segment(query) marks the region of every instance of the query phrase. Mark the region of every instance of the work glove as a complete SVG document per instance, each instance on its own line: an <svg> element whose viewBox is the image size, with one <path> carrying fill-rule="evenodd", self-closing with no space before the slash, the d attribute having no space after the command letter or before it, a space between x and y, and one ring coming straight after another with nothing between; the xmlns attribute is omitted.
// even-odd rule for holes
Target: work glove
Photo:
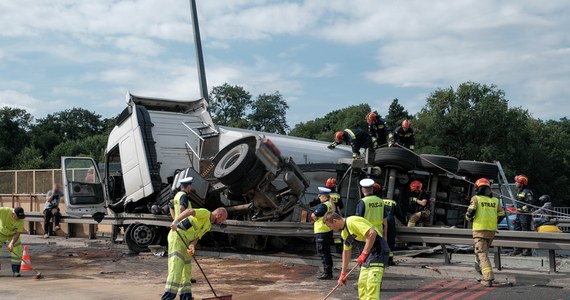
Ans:
<svg viewBox="0 0 570 300"><path fill-rule="evenodd" d="M13 248L13 243L11 242L6 246L8 247L6 247L9 252L12 252Z"/></svg>
<svg viewBox="0 0 570 300"><path fill-rule="evenodd" d="M187 254L190 256L194 256L195 252L195 248L194 244L191 243L188 247L187 250Z"/></svg>
<svg viewBox="0 0 570 300"><path fill-rule="evenodd" d="M414 151L414 145L410 145L409 149L413 151Z"/></svg>
<svg viewBox="0 0 570 300"><path fill-rule="evenodd" d="M352 156L353 159L355 159L359 157L361 155L358 153L353 153Z"/></svg>
<svg viewBox="0 0 570 300"><path fill-rule="evenodd" d="M335 148L337 144L334 142L327 146L328 149L334 149Z"/></svg>
<svg viewBox="0 0 570 300"><path fill-rule="evenodd" d="M528 211L528 208L525 204L521 209L521 211L526 212Z"/></svg>
<svg viewBox="0 0 570 300"><path fill-rule="evenodd" d="M357 264L362 265L366 260L369 254L365 252L363 252L358 256L357 260Z"/></svg>
<svg viewBox="0 0 570 300"><path fill-rule="evenodd" d="M347 277L347 275L343 272L342 271L337 282L338 285L341 286L346 285Z"/></svg>

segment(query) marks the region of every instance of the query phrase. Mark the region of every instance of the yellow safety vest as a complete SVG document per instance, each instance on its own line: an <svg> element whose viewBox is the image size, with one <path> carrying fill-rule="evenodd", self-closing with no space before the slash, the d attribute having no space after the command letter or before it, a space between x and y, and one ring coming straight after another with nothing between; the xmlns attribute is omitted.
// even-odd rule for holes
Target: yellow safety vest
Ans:
<svg viewBox="0 0 570 300"><path fill-rule="evenodd" d="M175 214L176 215L172 217L175 219L179 216L181 212L180 209L180 198L183 197L181 196L186 194L186 192L184 191L179 191L175 196L173 201ZM188 205L187 209L192 209L192 207L190 201L188 201Z"/></svg>
<svg viewBox="0 0 570 300"><path fill-rule="evenodd" d="M384 201L377 196L373 195L361 198L365 205L365 212L363 217L371 223L380 234L381 237L383 230L384 208Z"/></svg>
<svg viewBox="0 0 570 300"><path fill-rule="evenodd" d="M476 213L474 217L473 224L473 231L487 230L488 231L497 231L497 221L499 202L498 198L492 197L492 198L485 196L477 195L477 208Z"/></svg>
<svg viewBox="0 0 570 300"><path fill-rule="evenodd" d="M323 233L331 231L331 229L323 222L323 218L322 217L318 217L314 224L314 233ZM332 209L332 207L330 201L325 202L324 203L327 207L327 213L331 211Z"/></svg>

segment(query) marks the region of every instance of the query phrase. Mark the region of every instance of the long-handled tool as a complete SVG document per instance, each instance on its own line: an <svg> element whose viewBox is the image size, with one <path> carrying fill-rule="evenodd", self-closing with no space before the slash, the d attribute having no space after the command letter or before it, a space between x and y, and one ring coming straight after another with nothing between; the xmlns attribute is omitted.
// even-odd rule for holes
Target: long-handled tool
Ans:
<svg viewBox="0 0 570 300"><path fill-rule="evenodd" d="M337 282L337 285L327 294L323 300L326 300L329 296L333 294L338 287L340 287L340 286ZM351 270L346 274L346 278L348 278L353 271L359 266L359 264L355 264Z"/></svg>
<svg viewBox="0 0 570 300"><path fill-rule="evenodd" d="M25 260L24 260L22 256L19 255L12 251L10 251L12 254L21 259L21 261L25 263L25 264L29 266L32 271L36 272L36 276L35 274L34 279L38 280L43 278L44 277L41 273L41 272L34 270L31 264Z"/></svg>
<svg viewBox="0 0 570 300"><path fill-rule="evenodd" d="M198 261L197 260L193 254L192 257L206 280L211 290L215 297L207 298L203 298L203 300L232 300L232 295L228 295L218 296L212 286L210 282ZM182 241L184 245L188 248L188 244L179 232L176 229L176 232L178 236Z"/></svg>

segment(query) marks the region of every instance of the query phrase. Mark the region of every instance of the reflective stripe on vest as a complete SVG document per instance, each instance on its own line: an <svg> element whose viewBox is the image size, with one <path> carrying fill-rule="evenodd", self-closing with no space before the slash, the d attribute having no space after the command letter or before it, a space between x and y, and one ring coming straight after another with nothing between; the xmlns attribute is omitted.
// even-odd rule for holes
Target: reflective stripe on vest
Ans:
<svg viewBox="0 0 570 300"><path fill-rule="evenodd" d="M349 129L345 129L345 133L346 131L350 136L353 141L356 137L353 131Z"/></svg>
<svg viewBox="0 0 570 300"><path fill-rule="evenodd" d="M334 203L337 204L339 201L341 196L337 193L331 193L329 194Z"/></svg>
<svg viewBox="0 0 570 300"><path fill-rule="evenodd" d="M323 217L318 217L314 224L314 233L323 233L331 231L331 230L323 221ZM330 201L327 201L323 203L326 205L327 209L327 213L331 211L332 209L332 207Z"/></svg>
<svg viewBox="0 0 570 300"><path fill-rule="evenodd" d="M499 204L499 200L495 197L491 198L485 196L477 195L477 208L476 213L474 217L473 224L473 230L476 231L482 230L495 231L497 230L497 212Z"/></svg>
<svg viewBox="0 0 570 300"><path fill-rule="evenodd" d="M362 199L365 205L365 209L364 218L370 222L380 234L383 232L384 203L384 202L381 198L371 195L373 196L367 196ZM382 236L382 234L379 235Z"/></svg>

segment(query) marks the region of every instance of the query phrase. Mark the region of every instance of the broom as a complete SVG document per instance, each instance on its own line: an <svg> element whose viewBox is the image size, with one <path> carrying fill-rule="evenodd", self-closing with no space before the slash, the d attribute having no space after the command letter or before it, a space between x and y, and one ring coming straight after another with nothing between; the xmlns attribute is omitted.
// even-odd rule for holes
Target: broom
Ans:
<svg viewBox="0 0 570 300"><path fill-rule="evenodd" d="M232 300L232 295L228 295L218 296L212 286L201 266L193 254L192 257L206 280L210 288L214 295L214 297L204 298L201 300ZM178 231L177 229L176 232L178 236L182 241L186 247L187 248L188 248L188 244Z"/></svg>

